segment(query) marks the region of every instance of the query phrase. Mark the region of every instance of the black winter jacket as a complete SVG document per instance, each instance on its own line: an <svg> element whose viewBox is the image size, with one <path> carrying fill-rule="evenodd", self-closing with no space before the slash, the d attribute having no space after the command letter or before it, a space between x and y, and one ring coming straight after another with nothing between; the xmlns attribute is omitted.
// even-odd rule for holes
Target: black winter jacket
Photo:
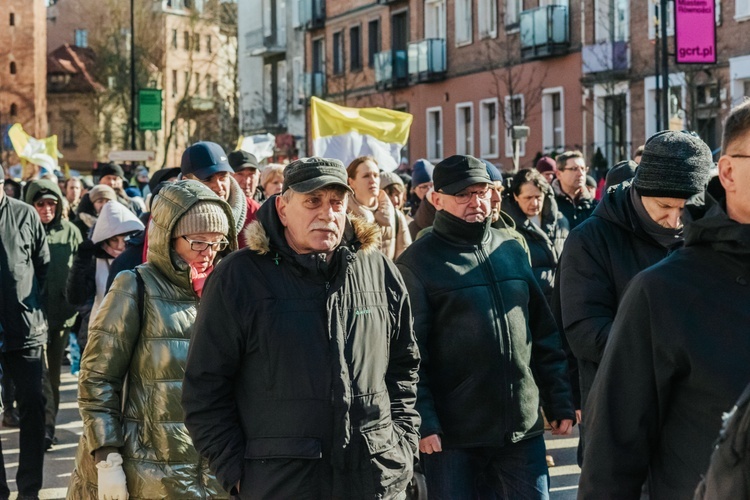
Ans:
<svg viewBox="0 0 750 500"><path fill-rule="evenodd" d="M545 413L550 420L574 419L566 361L557 328L546 301L528 263L528 257L519 243L506 234L489 227L489 219L483 223L469 224L441 210L436 216L433 230L414 242L398 259L397 265L405 280L414 312L414 326L422 358L418 388L417 410L422 418L421 437L442 434L443 446L449 448L499 446L542 434L543 424L539 409L540 391L545 402Z"/></svg>
<svg viewBox="0 0 750 500"><path fill-rule="evenodd" d="M627 285L637 273L664 258L669 251L644 231L630 199L630 182L625 182L609 190L590 218L569 233L560 261L558 272L559 284L555 286L553 303L561 309L555 313L560 317L568 343L578 361L582 404L585 410L587 397L599 366L621 298Z"/></svg>
<svg viewBox="0 0 750 500"><path fill-rule="evenodd" d="M42 290L45 283L50 257L45 231L37 212L32 206L4 195L0 201L0 333L0 347L2 351L19 350L43 345L47 342L48 324L43 310Z"/></svg>
<svg viewBox="0 0 750 500"><path fill-rule="evenodd" d="M354 219L348 220L344 238L328 264L323 254L299 255L288 246L275 207L275 195L260 207L257 220L245 231L248 247L230 255L217 266L205 286L190 347L183 390L186 423L198 451L205 456L228 492L242 479L241 498L260 498L267 494L282 498L391 498L403 490L410 479L418 445L417 427L420 420L414 407L419 356L412 329L410 307L404 283L395 267L378 249L379 227ZM303 473L314 462L316 472L309 478Z"/></svg>
<svg viewBox="0 0 750 500"><path fill-rule="evenodd" d="M750 379L750 307L750 224L739 224L729 219L722 205L707 197L705 205L688 205L685 214L685 246L632 279L622 300L601 365L589 399L585 457L579 492L581 499L638 499L644 482L648 476L650 499L690 499L708 465L714 442L722 424L722 415L733 406Z"/></svg>
<svg viewBox="0 0 750 500"><path fill-rule="evenodd" d="M569 222L569 226L571 230L575 228L589 218L594 212L598 203L585 189L578 200L574 200L563 191L558 180L554 179L551 185L555 194L555 199L559 210Z"/></svg>

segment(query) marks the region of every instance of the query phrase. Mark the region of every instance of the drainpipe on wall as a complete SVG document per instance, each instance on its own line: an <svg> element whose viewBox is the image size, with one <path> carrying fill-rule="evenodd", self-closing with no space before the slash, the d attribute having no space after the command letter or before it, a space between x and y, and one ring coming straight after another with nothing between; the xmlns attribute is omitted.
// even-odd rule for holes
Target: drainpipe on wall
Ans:
<svg viewBox="0 0 750 500"><path fill-rule="evenodd" d="M588 158L587 149L587 103L588 89L584 89L582 96L583 108L582 135L582 145L584 158ZM581 6L580 13L581 11L581 41L582 47L585 43L586 38L585 35L585 6L586 0L581 0L580 4Z"/></svg>

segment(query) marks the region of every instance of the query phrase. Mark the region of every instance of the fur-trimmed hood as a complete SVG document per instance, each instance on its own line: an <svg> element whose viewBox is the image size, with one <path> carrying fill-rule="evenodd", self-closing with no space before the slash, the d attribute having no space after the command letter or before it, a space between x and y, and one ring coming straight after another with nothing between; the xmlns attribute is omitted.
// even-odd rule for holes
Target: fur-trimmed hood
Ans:
<svg viewBox="0 0 750 500"><path fill-rule="evenodd" d="M286 253L293 251L289 247L284 236L283 227L276 212L275 203L275 195L264 202L257 214L257 220L246 227L243 233L248 249L261 255L268 254L272 249ZM376 224L368 222L360 217L348 215L341 244L349 247L353 250L365 253L372 253L380 248L380 229Z"/></svg>

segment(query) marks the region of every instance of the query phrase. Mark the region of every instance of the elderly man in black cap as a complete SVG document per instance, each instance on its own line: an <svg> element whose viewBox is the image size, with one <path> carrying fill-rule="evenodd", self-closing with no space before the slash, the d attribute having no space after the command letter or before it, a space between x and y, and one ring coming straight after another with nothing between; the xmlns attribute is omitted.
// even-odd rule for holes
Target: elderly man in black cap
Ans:
<svg viewBox="0 0 750 500"><path fill-rule="evenodd" d="M414 314L414 327L422 358L419 374L417 409L422 419L420 447L430 499L485 498L548 498L549 480L546 462L540 399L555 434L568 434L572 429L574 414L566 360L557 327L522 246L508 234L491 228L491 180L484 163L474 157L458 155L443 160L434 169L432 202L437 210L432 230L414 242L396 261L407 285Z"/></svg>
<svg viewBox="0 0 750 500"><path fill-rule="evenodd" d="M245 230L249 250L233 253L219 264L206 283L194 329L183 386L184 419L195 444L227 491L242 498L403 498L417 452L418 416L414 407L419 356L411 326L411 311L404 284L394 265L379 250L379 227L346 215L350 189L342 162L323 158L304 158L286 166L283 192L268 199L258 212L258 219Z"/></svg>
<svg viewBox="0 0 750 500"><path fill-rule="evenodd" d="M579 367L582 413L582 427L579 451L579 464L585 446L586 408L588 394L597 372L622 295L630 280L639 272L664 258L671 247L683 243L683 231L681 218L687 198L703 191L708 182L710 169L713 165L711 151L701 139L687 132L664 131L652 136L646 144L641 162L632 181L625 181L608 191L591 216L569 234L559 263L554 303L558 306L563 329Z"/></svg>
<svg viewBox="0 0 750 500"><path fill-rule="evenodd" d="M588 403L587 443L579 493L581 499L639 499L646 480L650 499L691 499L707 465L722 422L722 414L730 411L750 379L750 195L750 101L732 110L725 123L717 176L722 188L713 191L717 198L702 192L687 201L684 213L684 246L634 277L623 295ZM633 185L640 193L684 195L702 186L712 157L706 146L693 138L700 154L694 159L686 158L685 150L663 135L652 138L646 145ZM705 499L747 498L748 470L747 460L739 471L744 494L731 490L728 477L723 479L723 491L708 483ZM748 453L748 441L737 441L728 464L734 466ZM689 137L677 132L674 140ZM655 140L661 140L662 147L654 148ZM643 170L651 163L652 170Z"/></svg>
<svg viewBox="0 0 750 500"><path fill-rule="evenodd" d="M239 185L245 195L247 207L246 226L256 219L256 214L260 207L260 201L262 198L262 191L258 189L260 178L260 168L256 157L252 154L242 150L236 150L228 154L228 161L234 172L233 176ZM246 244L244 237L244 232L241 232L238 239L240 248L244 248Z"/></svg>

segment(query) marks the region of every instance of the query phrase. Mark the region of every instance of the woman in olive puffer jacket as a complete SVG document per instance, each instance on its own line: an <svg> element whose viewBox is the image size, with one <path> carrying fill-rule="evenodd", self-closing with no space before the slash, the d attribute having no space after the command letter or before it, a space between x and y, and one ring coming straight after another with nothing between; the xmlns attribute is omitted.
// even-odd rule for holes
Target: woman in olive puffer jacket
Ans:
<svg viewBox="0 0 750 500"><path fill-rule="evenodd" d="M216 258L236 248L236 234L230 206L199 182L181 181L162 189L154 202L148 236L149 244L147 262L132 271L124 271L118 275L91 324L88 344L82 360L79 381L79 405L83 421L83 430L68 491L68 499L96 499L101 492L125 500L124 488L131 499L194 498L229 498L195 449L184 424L184 415L181 403L182 383L188 349L203 281L213 268ZM103 482L102 468L116 471L118 493L113 495L112 482ZM220 243L206 248L205 242Z"/></svg>

